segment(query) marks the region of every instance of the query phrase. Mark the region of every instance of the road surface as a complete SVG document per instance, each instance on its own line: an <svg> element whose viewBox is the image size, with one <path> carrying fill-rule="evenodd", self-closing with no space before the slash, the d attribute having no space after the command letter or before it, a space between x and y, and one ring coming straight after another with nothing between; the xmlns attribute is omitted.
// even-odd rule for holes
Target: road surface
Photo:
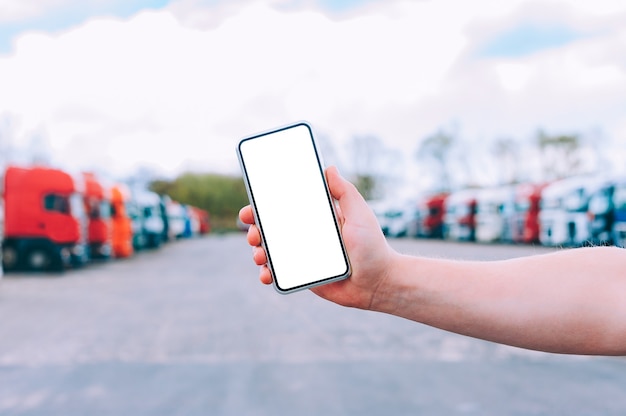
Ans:
<svg viewBox="0 0 626 416"><path fill-rule="evenodd" d="M620 358L576 357L526 351L463 337L390 316L339 307L322 300L308 291L284 296L257 282L257 271L242 233L174 242L157 251L141 253L134 258L103 263L60 275L8 274L0 284L0 415L135 415L569 415L626 415L626 360ZM547 252L547 248L470 244L404 239L391 241L394 246L405 253L487 260Z"/></svg>

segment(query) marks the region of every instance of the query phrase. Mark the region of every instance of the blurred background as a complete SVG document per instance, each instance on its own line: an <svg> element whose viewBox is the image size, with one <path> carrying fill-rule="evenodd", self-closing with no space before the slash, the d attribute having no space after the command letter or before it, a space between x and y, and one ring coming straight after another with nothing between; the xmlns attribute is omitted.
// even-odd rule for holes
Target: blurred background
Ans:
<svg viewBox="0 0 626 416"><path fill-rule="evenodd" d="M335 165L367 197L392 245L402 252L483 260L502 259L591 244L626 245L626 2L619 0L472 0L0 0L0 227L4 272L0 299L0 343L0 414L43 414L213 414L553 414L624 414L624 361L566 357L528 352L468 339L388 317L337 309L305 292L285 299L245 277L257 277L243 233L236 214L248 202L234 148L242 137L304 119L312 125L326 165ZM31 271L68 271L62 280Z"/></svg>

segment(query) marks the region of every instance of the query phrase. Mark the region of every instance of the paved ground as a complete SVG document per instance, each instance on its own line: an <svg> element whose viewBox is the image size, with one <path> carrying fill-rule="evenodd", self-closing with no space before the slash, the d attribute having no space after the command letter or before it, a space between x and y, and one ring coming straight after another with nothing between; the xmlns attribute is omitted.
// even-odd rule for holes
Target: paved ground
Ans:
<svg viewBox="0 0 626 416"><path fill-rule="evenodd" d="M626 415L626 359L574 357L524 351L458 336L393 317L337 307L305 291L284 297L257 283L257 272L242 234L176 242L156 252L144 253L132 259L101 264L60 276L19 274L5 276L0 287L0 415L417 415ZM544 252L545 248L459 244L412 240L396 240L392 243L401 251L458 258L493 259Z"/></svg>

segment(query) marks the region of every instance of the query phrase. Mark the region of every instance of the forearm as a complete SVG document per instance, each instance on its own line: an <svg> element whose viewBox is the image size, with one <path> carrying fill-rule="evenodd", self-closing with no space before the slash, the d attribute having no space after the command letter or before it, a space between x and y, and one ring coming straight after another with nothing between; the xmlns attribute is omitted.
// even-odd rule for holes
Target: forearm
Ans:
<svg viewBox="0 0 626 416"><path fill-rule="evenodd" d="M561 251L553 254L494 262L467 262L400 256L377 295L374 309L461 334L515 346L553 352L583 354L626 354L626 251L616 248L593 248Z"/></svg>

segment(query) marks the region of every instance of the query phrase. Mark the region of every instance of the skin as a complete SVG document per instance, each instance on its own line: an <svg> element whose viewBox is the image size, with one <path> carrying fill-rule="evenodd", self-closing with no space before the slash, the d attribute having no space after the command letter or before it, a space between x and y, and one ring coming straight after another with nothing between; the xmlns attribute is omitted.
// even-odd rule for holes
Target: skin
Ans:
<svg viewBox="0 0 626 416"><path fill-rule="evenodd" d="M386 313L464 335L518 347L556 353L596 355L626 355L626 250L615 247L597 247L562 250L549 254L499 261L484 262L438 259L401 255L389 246L372 211L354 186L331 167L325 172L332 196L338 201L338 214L344 240L353 271L349 279L310 289L318 296L341 305ZM254 223L251 207L247 206L240 210L240 220L250 225L247 238L253 249L253 261L261 267L259 277L262 284L271 284L272 280L258 230Z"/></svg>

